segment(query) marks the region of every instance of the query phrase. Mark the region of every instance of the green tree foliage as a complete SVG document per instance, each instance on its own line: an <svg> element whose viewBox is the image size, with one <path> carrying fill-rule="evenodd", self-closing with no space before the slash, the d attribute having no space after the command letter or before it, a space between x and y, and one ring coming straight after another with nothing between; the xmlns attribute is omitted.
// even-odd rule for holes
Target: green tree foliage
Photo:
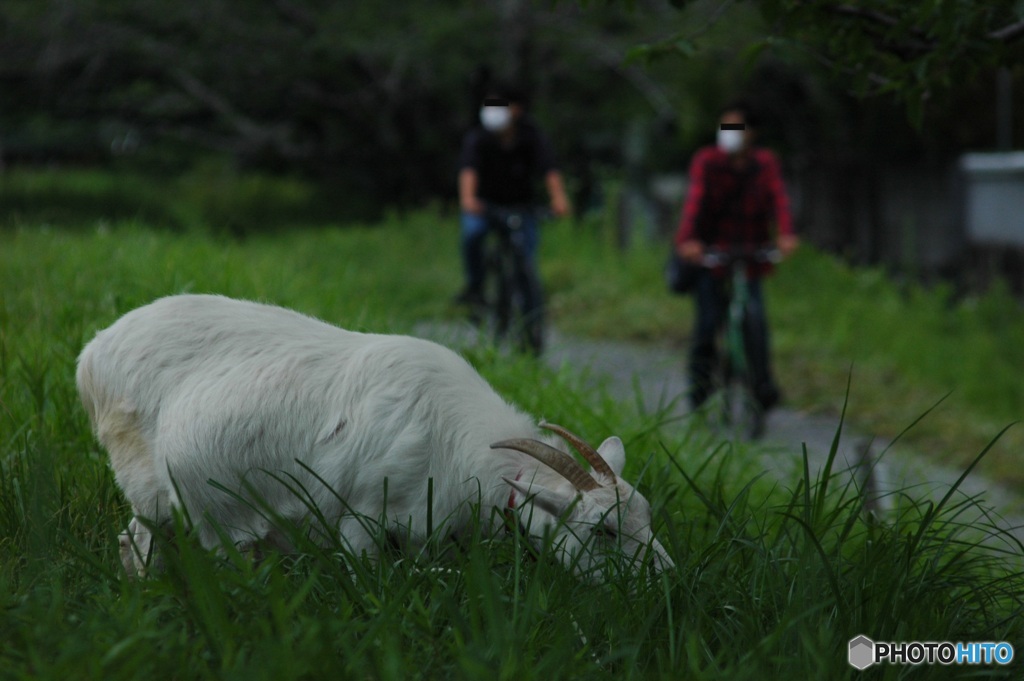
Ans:
<svg viewBox="0 0 1024 681"><path fill-rule="evenodd" d="M443 167L430 163L431 156L458 125L459 111L451 106L460 83L452 74L470 72L475 37L478 43L490 18L459 5L352 3L222 0L199 3L176 3L159 0L78 0L43 2L12 0L3 11L3 42L13 48L4 68L5 122L14 131L68 131L89 154L89 142L109 142L115 150L125 131L135 131L146 141L176 142L178 146L223 151L245 163L274 167L301 167L323 174L335 174L361 191L396 192L398 187L430 187ZM75 129L73 121L92 130L92 139ZM48 141L37 138L24 140L30 149ZM446 43L459 46L448 54L438 48ZM61 156L67 149L46 149L46 153Z"/></svg>
<svg viewBox="0 0 1024 681"><path fill-rule="evenodd" d="M717 17L730 16L725 10L736 3L758 8L769 30L749 47L752 52L770 47L804 55L825 66L840 81L858 95L890 94L906 105L912 119L920 123L927 101L934 96L948 94L978 75L999 65L1011 66L1019 62L1024 51L1024 4L1018 0L989 0L980 3L961 0L934 0L927 2L906 2L902 0L750 0L744 4L729 0L715 0ZM690 56L700 48L688 26L659 42L637 48L641 56L670 51ZM676 6L700 5L706 3L677 0Z"/></svg>

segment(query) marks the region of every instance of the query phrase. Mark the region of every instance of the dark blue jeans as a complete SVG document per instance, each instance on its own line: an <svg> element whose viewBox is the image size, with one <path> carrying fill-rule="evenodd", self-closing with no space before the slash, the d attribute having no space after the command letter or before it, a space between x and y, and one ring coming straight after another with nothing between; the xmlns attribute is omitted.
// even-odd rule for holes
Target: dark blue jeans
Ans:
<svg viewBox="0 0 1024 681"><path fill-rule="evenodd" d="M486 216L467 213L461 213L461 251L466 278L467 290L479 293L483 286L485 273L484 252L484 243L488 229L488 222ZM539 241L538 222L535 215L527 215L522 227L524 239L524 253L527 265L531 271L536 272L536 257Z"/></svg>
<svg viewBox="0 0 1024 681"><path fill-rule="evenodd" d="M729 283L725 277L715 277L710 270L702 270L698 276L695 293L697 317L690 357L690 401L694 408L699 407L715 389L714 378L718 360L716 342L716 335L726 322L729 301L728 296ZM770 368L769 339L762 288L760 278L751 278L749 282L748 314L744 324L744 336L755 393L764 408L769 408L777 402L779 395Z"/></svg>

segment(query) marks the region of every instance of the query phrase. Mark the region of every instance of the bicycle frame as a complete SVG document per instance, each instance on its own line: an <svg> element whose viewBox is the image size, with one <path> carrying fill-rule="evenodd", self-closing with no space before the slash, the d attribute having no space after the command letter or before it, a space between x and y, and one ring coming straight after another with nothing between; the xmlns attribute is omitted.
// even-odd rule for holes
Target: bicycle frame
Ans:
<svg viewBox="0 0 1024 681"><path fill-rule="evenodd" d="M488 245L485 258L487 277L494 289L487 303L494 325L494 340L498 344L511 332L519 347L539 355L542 345L542 310L540 304L540 281L527 260L524 226L527 220L536 217L536 213L531 207L505 206L488 206L485 214L488 224Z"/></svg>
<svg viewBox="0 0 1024 681"><path fill-rule="evenodd" d="M740 376L748 376L748 359L746 349L746 342L743 332L743 324L748 311L748 305L750 297L749 282L745 264L738 261L733 263L730 269L731 287L729 294L730 301L727 314L726 343L730 363L732 367Z"/></svg>
<svg viewBox="0 0 1024 681"><path fill-rule="evenodd" d="M747 331L751 299L748 269L751 264L777 262L781 259L780 253L773 249L734 251L710 251L703 256L702 264L709 269L721 267L727 268L727 290L728 302L723 329L719 332L723 354L721 365L721 386L724 399L722 415L727 426L739 428L746 435L752 438L760 437L764 424L764 415L757 397L749 359Z"/></svg>

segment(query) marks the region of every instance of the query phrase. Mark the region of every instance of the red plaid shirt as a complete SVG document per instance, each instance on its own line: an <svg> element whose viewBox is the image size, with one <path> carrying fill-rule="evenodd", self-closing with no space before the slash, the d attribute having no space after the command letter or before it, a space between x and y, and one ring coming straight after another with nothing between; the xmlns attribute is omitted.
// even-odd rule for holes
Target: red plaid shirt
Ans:
<svg viewBox="0 0 1024 681"><path fill-rule="evenodd" d="M736 248L756 248L774 241L770 228L773 222L779 235L793 234L792 219L778 159L770 150L754 147L748 153L746 166L736 170L727 154L714 146L701 148L694 156L689 173L689 187L675 240L676 244L696 239L708 246L725 249Z"/></svg>

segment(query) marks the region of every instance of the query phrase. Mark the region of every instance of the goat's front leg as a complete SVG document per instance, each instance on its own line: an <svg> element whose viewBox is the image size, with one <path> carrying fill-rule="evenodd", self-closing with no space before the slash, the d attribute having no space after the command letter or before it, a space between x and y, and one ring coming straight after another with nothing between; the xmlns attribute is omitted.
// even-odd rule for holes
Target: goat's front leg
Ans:
<svg viewBox="0 0 1024 681"><path fill-rule="evenodd" d="M135 516L130 521L126 530L119 535L120 557L126 573L129 578L144 578L149 567L155 562L153 554L155 547L151 530Z"/></svg>

